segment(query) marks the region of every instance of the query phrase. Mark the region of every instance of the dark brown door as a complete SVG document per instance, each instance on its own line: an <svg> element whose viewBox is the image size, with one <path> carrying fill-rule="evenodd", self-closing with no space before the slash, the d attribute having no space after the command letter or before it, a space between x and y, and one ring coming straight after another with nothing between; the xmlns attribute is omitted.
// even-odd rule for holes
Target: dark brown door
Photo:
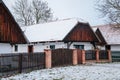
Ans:
<svg viewBox="0 0 120 80"><path fill-rule="evenodd" d="M33 53L33 45L29 45L28 48L28 53Z"/></svg>

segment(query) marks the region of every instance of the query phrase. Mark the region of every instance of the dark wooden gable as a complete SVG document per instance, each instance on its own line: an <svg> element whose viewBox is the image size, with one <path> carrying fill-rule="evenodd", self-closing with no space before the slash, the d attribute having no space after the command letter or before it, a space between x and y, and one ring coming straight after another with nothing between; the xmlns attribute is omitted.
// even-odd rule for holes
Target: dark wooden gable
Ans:
<svg viewBox="0 0 120 80"><path fill-rule="evenodd" d="M104 38L100 30L99 29L98 27L96 31L97 32L95 32L98 37L100 41L101 42L96 43L99 45L103 45L107 44L107 43Z"/></svg>
<svg viewBox="0 0 120 80"><path fill-rule="evenodd" d="M7 8L2 0L0 0L0 43L26 43L27 42L23 33L19 26L13 17L8 8Z"/></svg>
<svg viewBox="0 0 120 80"><path fill-rule="evenodd" d="M96 36L93 31L89 25L90 24L84 23L79 23L78 21L78 23L67 35L64 39L63 41L66 42L98 42L98 40Z"/></svg>

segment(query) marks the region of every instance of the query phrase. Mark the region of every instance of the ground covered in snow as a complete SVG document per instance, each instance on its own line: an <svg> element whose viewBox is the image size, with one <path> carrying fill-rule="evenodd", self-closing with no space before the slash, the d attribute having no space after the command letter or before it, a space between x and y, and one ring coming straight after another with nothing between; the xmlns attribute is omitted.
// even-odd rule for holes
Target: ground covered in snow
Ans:
<svg viewBox="0 0 120 80"><path fill-rule="evenodd" d="M25 73L21 74L7 78L3 78L0 80L120 80L120 63L108 63L102 64L104 63L99 64L91 63L93 64L79 65L75 66L59 67L54 68L50 69L46 69L38 70L25 74L23 74Z"/></svg>

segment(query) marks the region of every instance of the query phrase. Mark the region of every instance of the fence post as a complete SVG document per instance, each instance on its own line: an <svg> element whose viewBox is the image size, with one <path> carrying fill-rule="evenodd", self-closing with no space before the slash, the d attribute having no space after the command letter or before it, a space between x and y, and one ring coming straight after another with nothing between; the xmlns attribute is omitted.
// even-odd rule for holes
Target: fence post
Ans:
<svg viewBox="0 0 120 80"><path fill-rule="evenodd" d="M52 56L51 58L52 54L51 56L51 50L50 49L46 49L44 50L45 54L45 66L47 69L52 67Z"/></svg>
<svg viewBox="0 0 120 80"><path fill-rule="evenodd" d="M78 57L77 53L77 49L74 49L73 52L73 65L77 65L78 63L78 62L77 55Z"/></svg>
<svg viewBox="0 0 120 80"><path fill-rule="evenodd" d="M86 63L85 56L85 50L82 50L82 64L85 64Z"/></svg>
<svg viewBox="0 0 120 80"><path fill-rule="evenodd" d="M96 62L99 62L99 51L100 50L96 49Z"/></svg>
<svg viewBox="0 0 120 80"><path fill-rule="evenodd" d="M21 73L22 73L22 56L24 55L20 54L19 55L19 61L18 66L19 68L18 72Z"/></svg>
<svg viewBox="0 0 120 80"><path fill-rule="evenodd" d="M109 62L112 62L111 53L111 52L112 51L108 50L107 49L108 57Z"/></svg>

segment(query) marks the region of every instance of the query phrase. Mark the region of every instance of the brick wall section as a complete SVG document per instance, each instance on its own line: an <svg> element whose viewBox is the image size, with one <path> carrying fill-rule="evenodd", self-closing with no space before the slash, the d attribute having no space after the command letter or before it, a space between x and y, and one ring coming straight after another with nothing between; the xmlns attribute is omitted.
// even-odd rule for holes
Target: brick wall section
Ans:
<svg viewBox="0 0 120 80"><path fill-rule="evenodd" d="M107 53L106 53L108 57L108 59L106 59L100 60L99 53L100 55L100 50L97 49L96 52L96 61L97 63L104 62L112 62L111 53L111 51L109 50L107 50Z"/></svg>
<svg viewBox="0 0 120 80"><path fill-rule="evenodd" d="M74 65L81 64L85 64L86 63L85 54L86 53L85 50L74 49L72 55L72 64ZM45 67L48 68L52 68L52 51L49 49L44 50L45 52ZM107 51L108 57L108 59L102 60L100 60L99 56L99 52L101 51L97 50L96 51L96 60L92 61L95 62L93 61L98 62L111 62L112 61L111 56L111 51L109 50ZM89 60L86 61L89 62ZM91 61L90 60L90 62L91 62Z"/></svg>
<svg viewBox="0 0 120 80"><path fill-rule="evenodd" d="M96 49L96 62L99 62L99 51L100 50Z"/></svg>
<svg viewBox="0 0 120 80"><path fill-rule="evenodd" d="M111 51L110 50L106 51L108 52L108 58L109 62L112 62Z"/></svg>
<svg viewBox="0 0 120 80"><path fill-rule="evenodd" d="M74 49L73 52L73 65L77 65L78 63L77 50L78 49Z"/></svg>
<svg viewBox="0 0 120 80"><path fill-rule="evenodd" d="M51 58L52 60L51 54L51 50L50 49L46 49L44 50L45 54L45 66L47 69L52 67L52 63Z"/></svg>

